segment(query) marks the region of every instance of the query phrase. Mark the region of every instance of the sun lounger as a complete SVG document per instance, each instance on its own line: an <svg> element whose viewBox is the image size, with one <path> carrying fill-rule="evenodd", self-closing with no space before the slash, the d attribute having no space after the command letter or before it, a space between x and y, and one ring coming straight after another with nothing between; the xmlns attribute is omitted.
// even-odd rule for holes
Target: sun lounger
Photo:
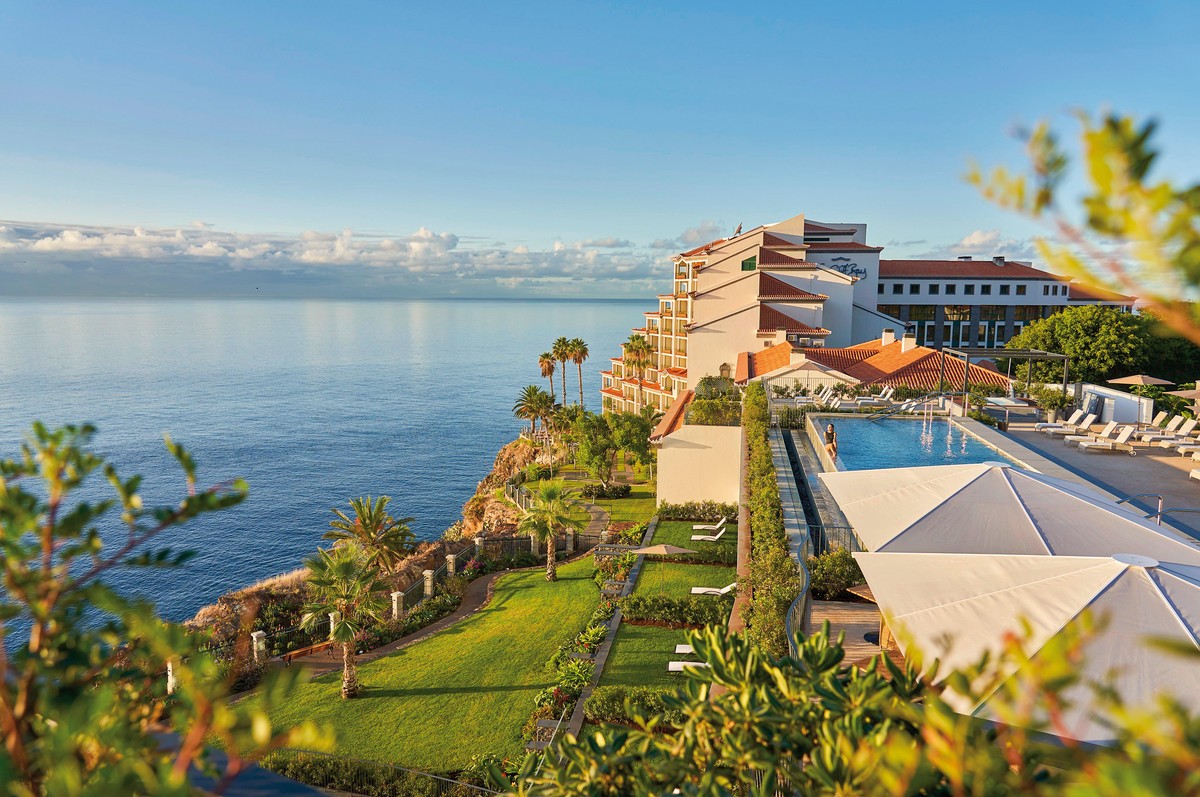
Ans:
<svg viewBox="0 0 1200 797"><path fill-rule="evenodd" d="M693 531L699 531L703 530L712 531L721 531L727 523L728 519L727 517L722 517L718 523L714 524L693 524Z"/></svg>
<svg viewBox="0 0 1200 797"><path fill-rule="evenodd" d="M1060 428L1065 425L1076 425L1084 415L1084 410L1079 409L1074 411L1070 417L1064 421L1050 422L1042 422L1034 424L1034 430L1039 431L1049 428Z"/></svg>
<svg viewBox="0 0 1200 797"><path fill-rule="evenodd" d="M736 588L738 583L734 582L722 588L708 587L691 587L691 594L700 595L712 595L723 596L728 594Z"/></svg>
<svg viewBox="0 0 1200 797"><path fill-rule="evenodd" d="M1137 456L1133 446L1129 441L1135 431L1135 427L1128 426L1123 428L1120 434L1114 440L1096 440L1088 442L1081 442L1079 446L1081 451L1119 451L1127 453L1131 456Z"/></svg>
<svg viewBox="0 0 1200 797"><path fill-rule="evenodd" d="M1089 430L1091 426L1096 420L1096 414L1088 414L1079 424L1075 425L1065 424L1060 427L1055 427L1043 429L1042 432L1051 436L1060 435L1070 435L1081 434Z"/></svg>
<svg viewBox="0 0 1200 797"><path fill-rule="evenodd" d="M694 653L693 646L686 644L677 644L674 651L675 655L690 655Z"/></svg>
<svg viewBox="0 0 1200 797"><path fill-rule="evenodd" d="M1144 442L1152 442L1159 439L1174 437L1176 432L1184 422L1185 418L1181 415L1175 415L1163 430L1155 432L1149 432L1140 435L1140 439Z"/></svg>
<svg viewBox="0 0 1200 797"><path fill-rule="evenodd" d="M1157 436L1152 442L1156 445L1166 448L1172 448L1177 445L1189 445L1195 443L1196 439L1191 436L1197 425L1200 421L1196 419L1190 419L1178 429L1177 433L1171 436L1161 435Z"/></svg>
<svg viewBox="0 0 1200 797"><path fill-rule="evenodd" d="M1192 479L1200 480L1200 469L1192 469L1189 474L1189 478Z"/></svg>
<svg viewBox="0 0 1200 797"><path fill-rule="evenodd" d="M686 667L708 668L710 666L707 663L703 662L671 661L673 662L668 662L667 671L671 673L680 673L684 672Z"/></svg>
<svg viewBox="0 0 1200 797"><path fill-rule="evenodd" d="M1136 425L1140 428L1150 429L1162 427L1170 414L1166 411L1161 411L1148 423L1139 423Z"/></svg>
<svg viewBox="0 0 1200 797"><path fill-rule="evenodd" d="M1097 439L1111 439L1117 428L1117 423L1114 421L1108 423L1100 433L1088 433L1076 435L1068 435L1063 438L1066 445L1071 445Z"/></svg>
<svg viewBox="0 0 1200 797"><path fill-rule="evenodd" d="M724 528L718 533L714 535L692 535L690 539L693 541L718 542L721 538L728 530L728 527Z"/></svg>

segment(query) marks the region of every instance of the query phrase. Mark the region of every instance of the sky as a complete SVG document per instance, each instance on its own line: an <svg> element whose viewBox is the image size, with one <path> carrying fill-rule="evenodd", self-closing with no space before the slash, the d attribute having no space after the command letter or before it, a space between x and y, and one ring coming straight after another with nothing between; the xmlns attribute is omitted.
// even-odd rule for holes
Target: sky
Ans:
<svg viewBox="0 0 1200 797"><path fill-rule="evenodd" d="M695 244L802 213L819 222L867 222L870 243L886 246L883 257L1028 255L1036 227L989 205L962 178L969 162L1022 164L1014 129L1048 118L1069 137L1077 129L1071 111L1111 109L1161 120L1162 174L1184 180L1200 175L1200 61L1194 56L1200 4L1185 2L838 3L221 3L30 3L0 2L0 295L159 295L389 297L430 296L649 297L669 281L668 255Z"/></svg>

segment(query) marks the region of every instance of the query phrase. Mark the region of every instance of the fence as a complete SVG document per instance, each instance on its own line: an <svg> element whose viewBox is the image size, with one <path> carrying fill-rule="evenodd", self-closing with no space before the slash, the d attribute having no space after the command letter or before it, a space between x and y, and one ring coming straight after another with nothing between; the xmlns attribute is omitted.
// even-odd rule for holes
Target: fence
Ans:
<svg viewBox="0 0 1200 797"><path fill-rule="evenodd" d="M479 797L501 793L490 789L386 763L349 758L326 753L285 748L272 752L261 763L262 767L277 774L322 790L350 795L363 795L369 797L401 797L405 795L427 795L431 797Z"/></svg>
<svg viewBox="0 0 1200 797"><path fill-rule="evenodd" d="M516 537L490 538L480 537L483 543L482 550L489 556L494 558L511 557L532 551L529 537Z"/></svg>
<svg viewBox="0 0 1200 797"><path fill-rule="evenodd" d="M833 550L846 550L852 552L859 552L867 550L852 527L818 524L810 524L807 529L808 537L817 556Z"/></svg>
<svg viewBox="0 0 1200 797"><path fill-rule="evenodd" d="M786 616L785 628L790 654L794 656L798 653L798 635L808 633L808 629L811 610L810 575L806 564L813 551L811 525L806 531L803 539L800 543L798 567L802 582L802 588L799 595L790 606Z"/></svg>
<svg viewBox="0 0 1200 797"><path fill-rule="evenodd" d="M511 501L524 511L527 511L533 504L533 497L529 490L523 486L510 481L505 483L504 489L506 498Z"/></svg>

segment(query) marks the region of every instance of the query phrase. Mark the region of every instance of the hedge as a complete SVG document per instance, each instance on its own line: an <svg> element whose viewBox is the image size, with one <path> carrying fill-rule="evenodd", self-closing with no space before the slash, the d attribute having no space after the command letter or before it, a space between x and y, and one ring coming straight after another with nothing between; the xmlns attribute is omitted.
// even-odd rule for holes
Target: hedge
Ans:
<svg viewBox="0 0 1200 797"><path fill-rule="evenodd" d="M453 784L383 763L359 760L329 755L300 752L269 753L260 763L264 768L290 779L326 790L376 797L406 797L410 795L436 797L477 797L479 791L471 786L459 783Z"/></svg>
<svg viewBox="0 0 1200 797"><path fill-rule="evenodd" d="M680 725L687 719L680 709L668 709L663 699L665 695L674 693L675 689L650 687L606 686L598 686L593 691L584 706L585 718L590 722L632 723L631 712L635 712L647 717L662 714L664 723Z"/></svg>
<svg viewBox="0 0 1200 797"><path fill-rule="evenodd" d="M707 625L725 625L732 605L732 596L713 596L707 595L678 598L663 595L635 594L622 598L618 601L624 621L660 624L669 627L701 627Z"/></svg>
<svg viewBox="0 0 1200 797"><path fill-rule="evenodd" d="M660 503L657 514L660 520L698 521L717 522L723 518L731 522L737 522L738 508L737 503L724 503L711 501L689 502L679 504L666 502Z"/></svg>
<svg viewBox="0 0 1200 797"><path fill-rule="evenodd" d="M625 483L621 484L615 484L605 487L601 484L588 484L583 486L579 491L581 496L586 499L590 500L605 499L618 499L630 497L632 490L632 485Z"/></svg>

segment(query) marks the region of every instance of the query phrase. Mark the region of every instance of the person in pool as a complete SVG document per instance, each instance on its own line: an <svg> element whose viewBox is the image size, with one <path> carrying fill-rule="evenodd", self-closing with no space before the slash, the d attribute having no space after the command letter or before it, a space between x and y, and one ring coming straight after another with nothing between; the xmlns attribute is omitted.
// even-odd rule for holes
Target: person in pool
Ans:
<svg viewBox="0 0 1200 797"><path fill-rule="evenodd" d="M838 447L837 440L837 434L834 425L830 423L825 431L825 443L824 448L831 458L836 460Z"/></svg>

